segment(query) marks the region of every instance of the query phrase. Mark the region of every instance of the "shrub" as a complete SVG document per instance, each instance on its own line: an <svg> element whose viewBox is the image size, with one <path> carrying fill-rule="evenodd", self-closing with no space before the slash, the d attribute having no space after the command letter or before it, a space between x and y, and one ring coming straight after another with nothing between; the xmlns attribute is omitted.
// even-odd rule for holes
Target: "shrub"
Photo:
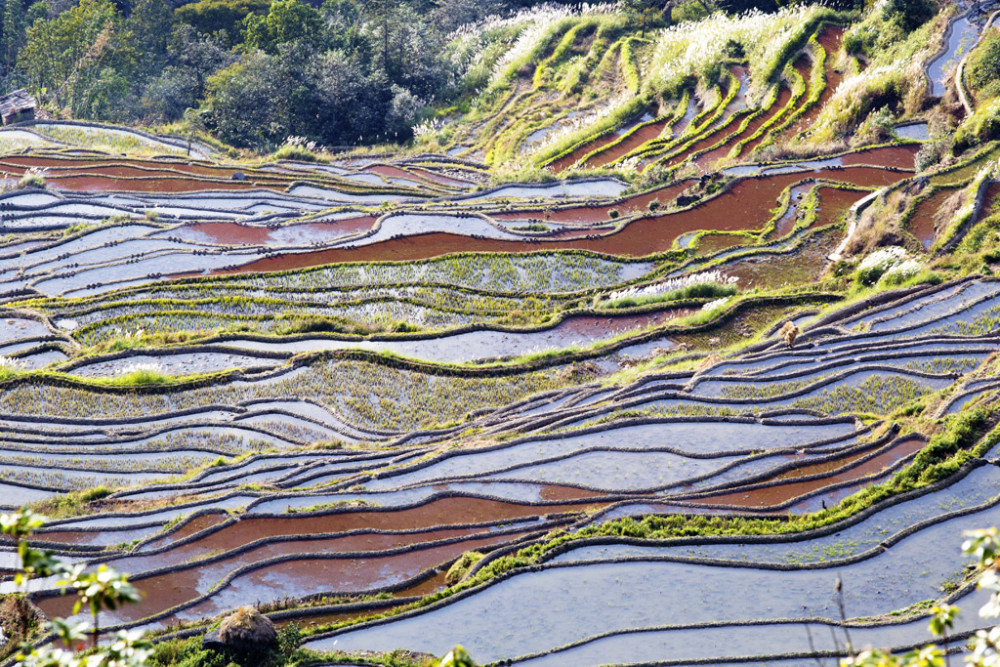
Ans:
<svg viewBox="0 0 1000 667"><path fill-rule="evenodd" d="M914 259L908 259L890 267L882 276L878 282L879 286L884 287L891 287L901 285L920 273L923 268L922 263Z"/></svg>
<svg viewBox="0 0 1000 667"><path fill-rule="evenodd" d="M453 585L461 581L468 573L471 568L484 557L482 553L472 551L464 553L459 559L455 561L446 574L446 584Z"/></svg>
<svg viewBox="0 0 1000 667"><path fill-rule="evenodd" d="M17 189L34 188L45 188L46 184L44 170L31 167L27 169L19 180L16 186Z"/></svg>
<svg viewBox="0 0 1000 667"><path fill-rule="evenodd" d="M957 128L954 137L955 146L958 151L987 142L1000 136L1000 98L995 98L983 104Z"/></svg>
<svg viewBox="0 0 1000 667"><path fill-rule="evenodd" d="M227 657L221 653L203 648L201 635L186 639L175 639L157 643L150 657L149 666L154 667L227 667L229 661Z"/></svg>
<svg viewBox="0 0 1000 667"><path fill-rule="evenodd" d="M100 500L111 495L112 491L104 486L87 489L56 495L32 505L33 510L45 514L51 518L65 518L82 515L88 510L87 505L93 501Z"/></svg>
<svg viewBox="0 0 1000 667"><path fill-rule="evenodd" d="M163 384L171 380L171 376L164 373L158 364L133 364L123 367L118 375L111 379L110 384L129 386L147 386L159 384Z"/></svg>
<svg viewBox="0 0 1000 667"><path fill-rule="evenodd" d="M906 32L911 32L921 26L932 18L936 12L934 5L928 0L888 0L885 4L883 10L883 17L885 21L898 21Z"/></svg>
<svg viewBox="0 0 1000 667"><path fill-rule="evenodd" d="M940 163L942 159L951 154L954 144L953 139L949 136L944 138L938 139L924 143L915 156L915 166L918 172L926 170Z"/></svg>
<svg viewBox="0 0 1000 667"><path fill-rule="evenodd" d="M291 136L286 138L284 144L271 156L276 160L293 160L311 162L315 162L319 160L314 151L316 150L316 143L312 141L308 141L302 137L297 137Z"/></svg>
<svg viewBox="0 0 1000 667"><path fill-rule="evenodd" d="M294 317L276 328L276 332L281 335L288 335L300 333L318 333L322 332L337 333L347 332L350 328L345 322L327 317L317 316L303 316L301 317Z"/></svg>
<svg viewBox="0 0 1000 667"><path fill-rule="evenodd" d="M965 81L980 100L995 97L1000 93L1000 30L993 28L986 34L978 47L970 54L965 71Z"/></svg>
<svg viewBox="0 0 1000 667"><path fill-rule="evenodd" d="M877 283L889 270L898 265L902 264L910 259L905 249L897 246L891 246L876 250L867 256L857 268L855 277L858 283L865 286L871 286Z"/></svg>
<svg viewBox="0 0 1000 667"><path fill-rule="evenodd" d="M668 299L711 297L735 293L735 283L739 280L732 276L725 276L720 270L713 270L669 279L661 282L643 286L637 286L607 294L607 301L621 301L627 299L632 299L637 301L651 297L658 297L662 299Z"/></svg>
<svg viewBox="0 0 1000 667"><path fill-rule="evenodd" d="M893 126L895 118L887 105L869 113L855 131L855 135L852 139L852 144L865 145L885 142L891 139L893 135Z"/></svg>
<svg viewBox="0 0 1000 667"><path fill-rule="evenodd" d="M706 17L707 13L704 6L696 0L690 0L671 9L671 20L676 23L691 21L698 21Z"/></svg>
<svg viewBox="0 0 1000 667"><path fill-rule="evenodd" d="M0 356L0 381L6 380L24 371L23 363L20 360L8 357L4 357Z"/></svg>

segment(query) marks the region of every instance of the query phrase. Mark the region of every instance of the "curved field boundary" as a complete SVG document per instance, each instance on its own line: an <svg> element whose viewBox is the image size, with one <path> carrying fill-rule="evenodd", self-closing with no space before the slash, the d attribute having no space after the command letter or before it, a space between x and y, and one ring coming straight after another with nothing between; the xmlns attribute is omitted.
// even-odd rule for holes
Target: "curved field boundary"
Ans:
<svg viewBox="0 0 1000 667"><path fill-rule="evenodd" d="M465 599L521 573L540 571L546 567L559 567L555 565L541 565L535 564L512 569L481 583L455 592L445 597L430 601L418 608L375 620L347 625L329 631L310 635L309 642L333 637L345 631L375 627L399 620L424 614ZM974 468L988 463L981 459L974 459L965 464L956 474L941 482L937 482L870 507L841 522L810 531L803 531L794 535L795 541L804 541L814 537L827 535L859 522L886 507L903 502L911 497L931 493L956 481ZM713 542L717 540L742 541L751 540L755 543L780 543L789 539L788 535L769 535L741 536L704 536L696 538L678 538L668 542L673 545L685 544L684 540L691 540L691 543ZM887 546L909 535L897 533L893 542L886 541ZM876 553L866 552L866 557L871 557L885 550L880 548ZM714 564L705 558L705 564ZM962 509L960 516L968 512ZM557 550L553 549L553 555L557 555ZM998 501L991 501L991 506ZM855 557L851 561L860 560Z"/></svg>
<svg viewBox="0 0 1000 667"><path fill-rule="evenodd" d="M237 577L271 565L298 560L305 556L310 559L323 560L355 559L376 556L399 555L418 551L433 543L416 544L394 549L391 555L389 551L377 552L362 552L346 554L325 554L321 553L291 554L247 565L233 570L214 586L210 592L183 603L132 622L120 623L101 627L102 633L110 633L144 624L171 618L177 613L195 606L210 599ZM416 575L398 583L365 589L363 595L376 595L404 590L427 579L429 571L437 571L455 560L451 558ZM532 540L541 537L546 531L527 531L522 527L484 533L481 537L498 536L519 536L521 540ZM33 595L38 601L62 595L56 591L41 591ZM469 538L449 538L434 546L439 546L462 543ZM567 523L556 518L548 524L541 524L542 528L556 527ZM306 597L313 599L327 595L321 592ZM348 591L335 591L336 595L353 595ZM168 568L164 573L176 571L180 568Z"/></svg>
<svg viewBox="0 0 1000 667"><path fill-rule="evenodd" d="M111 393L168 393L235 381L272 379L321 360L346 359L372 362L385 366L439 375L450 375L462 377L505 376L596 358L630 345L656 340L669 335L707 331L728 321L747 308L777 305L792 305L800 302L835 301L841 299L839 295L821 292L775 296L752 296L729 305L712 320L701 324L681 325L668 323L643 332L627 334L589 349L554 355L516 363L468 365L426 362L396 355L389 352L346 348L303 353L293 356L287 365L255 374L242 370L220 371L194 377L180 377L169 384L124 387L41 371L0 381L0 387L41 380L52 385ZM228 334L211 339L215 344L236 338L269 342L275 338L252 334ZM298 334L280 339L289 341L318 338L354 340L317 334ZM487 324L476 324L464 329L455 329L448 334L497 329ZM436 332L407 337L407 341L441 337ZM651 312L659 310L659 304L654 304L636 312ZM122 358L141 353L129 350ZM624 309L614 313L628 316L630 312ZM170 348L181 354L184 348ZM682 302L669 304L673 307ZM609 315L603 312L594 314Z"/></svg>
<svg viewBox="0 0 1000 667"><path fill-rule="evenodd" d="M38 125L52 125L57 127L61 125L124 133L136 135L152 141L168 145L181 150L188 150L188 146L199 151L206 157L214 153L214 149L206 144L196 141L189 141L167 135L152 134L136 128L126 127L83 121L76 121L72 120L58 121L29 120L13 124L8 127L31 128ZM42 132L40 135L46 137Z"/></svg>
<svg viewBox="0 0 1000 667"><path fill-rule="evenodd" d="M959 98L965 110L967 116L974 114L974 108L964 80L964 72L969 56L981 43L984 35L990 28L998 16L1000 16L1000 9L991 15L979 33L979 36L975 44L966 52L956 68L955 79L956 87Z"/></svg>
<svg viewBox="0 0 1000 667"><path fill-rule="evenodd" d="M953 250L963 239L968 232L979 220L990 187L994 185L991 179L987 178L980 181L972 197L971 209L965 220L957 228L950 224L942 230L942 235L938 237L932 246L932 252L936 249L935 256L941 256Z"/></svg>
<svg viewBox="0 0 1000 667"><path fill-rule="evenodd" d="M618 163L633 157L641 158L645 165L640 171L651 164L661 156L667 157L681 153L697 142L728 126L733 122L734 116L743 114L745 110L737 111L727 116L727 111L740 92L741 86L739 79L726 67L723 71L725 82L729 84L720 93L718 103L701 111L678 136L666 138L656 138L634 149L619 159Z"/></svg>
<svg viewBox="0 0 1000 667"><path fill-rule="evenodd" d="M720 206L724 196L733 197L738 188L757 183L756 178L774 179L779 191L791 182L800 178L800 173L743 177L730 182L719 192L688 207L662 215L649 215L634 219L620 232L600 235L596 238L545 242L538 240L513 241L478 239L446 233L434 232L404 239L392 239L357 248L338 248L266 258L227 271L216 271L215 275L265 272L273 270L284 270L344 262L427 259L464 252L500 252L529 253L541 245L558 246L547 250L578 249L616 255L634 255L647 257L670 250L677 235L686 230L679 223L665 231L663 221L685 221L696 229L707 228L707 223L699 223L695 218L708 214L704 209L710 206ZM895 176L913 172L902 168L850 167L813 172L811 178L853 179L845 182L863 187L879 186L896 181ZM666 236L657 243L643 228L655 225ZM631 245L639 236L643 237L642 250L633 249ZM414 242L418 237L422 243L420 248Z"/></svg>
<svg viewBox="0 0 1000 667"><path fill-rule="evenodd" d="M861 342L868 339L883 338L890 334L899 335L920 327L927 326L928 322L918 321L905 326L892 329L845 334L841 337L841 341L850 341ZM973 274L952 282L945 283L928 289L919 296L928 296L940 293L959 285L975 282L994 283L1000 282L1000 278ZM951 310L935 319L947 319L975 306L997 298L1000 290L996 293L987 294L964 303L960 302ZM894 304L890 302L872 310L874 312L860 313L838 323L841 328L863 317L878 316L878 313L888 310ZM813 323L805 333L813 336L818 323ZM901 313L919 312L921 304L917 303L912 308ZM942 295L940 301L948 301L948 295ZM959 341L968 337L955 336ZM925 338L934 334L925 334L920 337Z"/></svg>
<svg viewBox="0 0 1000 667"><path fill-rule="evenodd" d="M811 617L772 619L752 619L735 622L716 622L666 625L630 628L598 634L543 651L490 663L484 667L501 667L505 665L516 665L540 658L551 657L568 650L609 638L660 632L702 630L728 628L737 629L778 626L789 626L789 631L816 626L828 628L833 633L838 629L844 630L889 627L911 623L922 615L913 612L901 618L895 617L890 620L872 621L866 622L855 620L840 621ZM794 652L718 657L699 657L623 663L618 667L691 667L696 665L741 664L779 664L785 660L801 660L803 664L817 661L821 666L826 658L838 659L849 656L847 650L839 648ZM956 646L958 642L967 640L977 632L976 628L949 634L950 647L947 652L955 656L962 651ZM945 603L957 602L975 589L975 582L968 582L944 598ZM924 648L926 641L895 645L891 649L894 654Z"/></svg>
<svg viewBox="0 0 1000 667"><path fill-rule="evenodd" d="M860 458L828 472L808 475L787 479L774 479L768 478L761 480L747 479L745 483L725 485L690 494L674 494L669 496L670 501L679 504L694 504L698 506L715 508L744 507L750 510L774 511L795 505L805 499L821 493L826 495L831 489L855 485L863 481L879 479L885 477L886 473L900 469L913 460L917 453L904 456L897 461L865 475L860 475L826 486L821 486L811 491L795 496L776 504L753 506L727 504L722 502L709 502L718 497L771 489L777 489L789 484L820 482L862 468L871 461L892 452L894 448L908 440L921 440L925 446L928 441L924 436L916 437L898 438L888 443L884 442L877 445ZM811 461L809 465L834 462L845 457L842 452L835 455ZM797 466L791 465L780 472L776 471L770 476L776 478L783 472L794 470Z"/></svg>
<svg viewBox="0 0 1000 667"><path fill-rule="evenodd" d="M406 467L372 475L370 479L390 479L397 476L409 474L438 464L451 458L500 451L526 443L562 440L582 436L608 432L635 426L671 424L704 423L763 424L759 418L750 416L735 416L722 415L693 418L684 416L635 418L591 426L566 432L535 434L524 436L497 444L474 449L463 449L449 450L439 455ZM621 451L668 451L688 457L709 459L732 455L749 455L755 453L757 449L744 449L724 450L707 454L701 454L664 445L660 448L630 449L626 447ZM836 443L852 436L838 436L810 443L807 447L812 448ZM854 423L854 418L831 421L823 420L802 423L802 425L824 425L832 423ZM428 481L416 483L416 486L426 486ZM582 448L573 454L587 451ZM600 446L595 449L607 448L607 446Z"/></svg>
<svg viewBox="0 0 1000 667"><path fill-rule="evenodd" d="M839 356L828 361L818 359L816 364L810 367L784 373L772 373L765 376L743 374L735 377L731 375L712 375L709 369L698 373L685 388L694 393L698 385L705 381L728 382L738 379L741 385L768 384L776 384L814 375L829 370L846 367L867 368L876 366L880 368L899 368L889 365L872 364L876 362L927 356L952 356L978 354L989 355L996 350L992 343L998 338L983 339L981 347L957 347L931 352L913 352L906 349L869 352L867 347L862 349L863 354L852 351L849 356ZM950 373L952 377L958 378L965 373ZM810 356L803 355L803 359L809 360ZM955 342L946 338L946 342Z"/></svg>
<svg viewBox="0 0 1000 667"><path fill-rule="evenodd" d="M927 97L935 97L934 92L934 82L931 78L930 69L931 65L947 55L950 45L950 41L955 29L954 25L959 20L967 17L972 14L973 9L969 9L952 17L948 22L941 34L941 46L939 50L928 58L923 64L923 69L925 80L925 93ZM947 89L947 81L944 84Z"/></svg>
<svg viewBox="0 0 1000 667"><path fill-rule="evenodd" d="M70 373L76 369L99 363L122 360L127 360L133 357L152 356L171 356L217 352L238 352L243 356L259 358L263 360L276 360L287 361L293 357L295 353L263 350L241 350L213 345L205 339L195 344L179 343L174 346L155 348L130 349L102 355L80 357L55 367L51 371L61 373ZM263 370L270 370L271 366L245 367L244 372L254 374Z"/></svg>

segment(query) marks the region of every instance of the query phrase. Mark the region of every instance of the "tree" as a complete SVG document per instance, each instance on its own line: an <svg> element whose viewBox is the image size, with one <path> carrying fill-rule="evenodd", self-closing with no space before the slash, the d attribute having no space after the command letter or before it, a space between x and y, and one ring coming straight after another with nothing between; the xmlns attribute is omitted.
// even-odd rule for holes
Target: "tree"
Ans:
<svg viewBox="0 0 1000 667"><path fill-rule="evenodd" d="M439 667L478 667L470 655L461 645L457 645L440 661Z"/></svg>
<svg viewBox="0 0 1000 667"><path fill-rule="evenodd" d="M48 627L69 649L58 648L51 644L41 647L35 647L25 641L17 658L19 667L140 667L147 663L152 645L145 637L142 631L119 631L109 646L98 650L97 639L99 633L98 616L103 609L113 609L122 602L138 602L138 594L128 582L127 577L102 564L96 572L85 572L83 566L69 567L53 557L53 552L37 550L29 545L28 538L45 523L45 518L26 509L16 513L0 515L0 532L16 540L21 566L15 577L27 597L28 584L32 578L63 574L65 586L73 588L79 596L74 613L81 604L88 604L95 623L91 629L93 652L85 657L76 653L87 629L85 624L71 624L63 619L54 619Z"/></svg>
<svg viewBox="0 0 1000 667"><path fill-rule="evenodd" d="M648 26L661 18L661 13L658 7L656 0L622 0L621 5L622 8L630 18L640 24L640 36L644 37Z"/></svg>
<svg viewBox="0 0 1000 667"><path fill-rule="evenodd" d="M198 99L204 95L206 79L215 72L233 63L236 57L226 49L221 36L203 35L188 24L179 23L169 37L167 49L167 66L149 82L143 92L142 105L147 114L166 120L179 120L188 109L198 106Z"/></svg>
<svg viewBox="0 0 1000 667"><path fill-rule="evenodd" d="M212 75L206 82L206 106L209 110L206 120L208 127L226 141L238 146L251 146L272 143L282 140L291 133L279 110L282 105L283 92L278 85L279 76L271 57L261 52L256 52Z"/></svg>
<svg viewBox="0 0 1000 667"><path fill-rule="evenodd" d="M39 97L61 107L68 106L74 114L83 117L115 117L122 114L121 101L129 88L139 55L131 35L124 28L120 14L111 0L80 0L79 5L51 19L36 22L27 32L26 44L19 54L18 68L25 76L29 85Z"/></svg>
<svg viewBox="0 0 1000 667"><path fill-rule="evenodd" d="M5 80L9 78L16 63L18 53L23 44L24 39L25 21L23 6L21 0L5 0L3 11L2 35L2 75Z"/></svg>
<svg viewBox="0 0 1000 667"><path fill-rule="evenodd" d="M930 0L888 0L883 7L883 15L886 21L897 21L908 34L931 19L936 14L936 9Z"/></svg>
<svg viewBox="0 0 1000 667"><path fill-rule="evenodd" d="M125 23L125 28L131 35L135 42L142 45L142 55L139 70L142 80L158 75L166 65L170 37L173 31L175 19L172 11L163 0L138 0Z"/></svg>
<svg viewBox="0 0 1000 667"><path fill-rule="evenodd" d="M270 5L269 0L198 0L200 1L180 6L174 14L179 21L186 23L205 35L215 35L221 32L225 34L230 44L238 44L242 37L243 23L248 14L266 12Z"/></svg>
<svg viewBox="0 0 1000 667"><path fill-rule="evenodd" d="M244 19L244 44L249 49L259 49L272 54L276 54L280 45L296 41L301 41L317 49L322 44L324 35L321 16L317 10L296 0L273 0L266 16L251 14Z"/></svg>
<svg viewBox="0 0 1000 667"><path fill-rule="evenodd" d="M475 23L490 15L500 14L505 10L504 3L499 0L440 0L431 13L431 19L439 30L444 33L449 33L461 26Z"/></svg>
<svg viewBox="0 0 1000 667"><path fill-rule="evenodd" d="M375 37L381 44L381 66L384 72L388 75L390 68L389 47L392 22L396 3L392 0L366 0L365 5L365 11L374 28L373 32Z"/></svg>

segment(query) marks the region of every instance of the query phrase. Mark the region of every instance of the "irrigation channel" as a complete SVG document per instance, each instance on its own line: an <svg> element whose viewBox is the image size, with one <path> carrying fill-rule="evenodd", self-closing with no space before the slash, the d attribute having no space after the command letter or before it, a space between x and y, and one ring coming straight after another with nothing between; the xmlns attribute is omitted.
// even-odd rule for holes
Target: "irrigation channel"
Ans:
<svg viewBox="0 0 1000 667"><path fill-rule="evenodd" d="M625 113L575 92L558 54L570 49L625 91L636 43L598 39L571 31L545 42L535 73L515 72L492 101L427 151L356 152L313 160L234 161L205 144L115 126L45 121L0 130L0 333L0 510L29 504L61 512L34 539L70 562L128 571L144 599L103 615L102 630L145 628L156 639L196 636L236 606L256 605L278 624L300 623L306 648L329 652L330 665L400 649L441 656L459 642L483 665L811 665L843 655L845 642L902 648L924 643L928 601L956 601L964 610L951 636L958 643L985 623L973 613L984 599L962 572L961 530L1000 523L1000 456L995 437L1000 327L1000 265L977 246L993 242L1000 190L988 171L1000 153L993 142L918 172L917 159L938 131L934 113L908 114L871 139L824 152L806 149L829 104L868 64L843 52L845 29L817 10L800 41L765 82L746 62L726 62L715 85L637 101ZM947 94L951 62L981 30L981 15L945 16L928 63L928 100ZM863 256L886 251L913 271L896 280L865 284ZM53 578L32 584L31 599L47 617L74 616ZM500 169L515 157L547 171L544 183L513 182ZM0 594L14 593L15 546L0 542ZM890 212L889 244L864 245ZM948 437L968 422L973 433L942 455ZM556 89L575 101L555 109ZM828 593L839 576L843 599Z"/></svg>

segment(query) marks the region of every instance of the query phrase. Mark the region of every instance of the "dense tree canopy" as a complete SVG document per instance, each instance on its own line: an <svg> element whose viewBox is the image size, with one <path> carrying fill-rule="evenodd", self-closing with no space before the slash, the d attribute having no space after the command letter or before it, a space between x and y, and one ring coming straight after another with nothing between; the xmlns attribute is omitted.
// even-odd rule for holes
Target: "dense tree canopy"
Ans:
<svg viewBox="0 0 1000 667"><path fill-rule="evenodd" d="M0 26L0 75L8 89L27 85L54 113L98 120L160 122L180 120L188 109L197 109L200 122L222 139L241 147L272 148L289 136L300 136L329 146L406 138L422 109L483 84L479 79L463 82L464 64L446 49L454 29L492 14L538 3L534 0L325 0L212 0L60 0L6 0ZM797 0L626 0L622 8L645 30L719 10L771 9ZM907 30L926 20L932 0L890 0L885 5L886 20ZM837 0L838 5L853 6L857 0Z"/></svg>

